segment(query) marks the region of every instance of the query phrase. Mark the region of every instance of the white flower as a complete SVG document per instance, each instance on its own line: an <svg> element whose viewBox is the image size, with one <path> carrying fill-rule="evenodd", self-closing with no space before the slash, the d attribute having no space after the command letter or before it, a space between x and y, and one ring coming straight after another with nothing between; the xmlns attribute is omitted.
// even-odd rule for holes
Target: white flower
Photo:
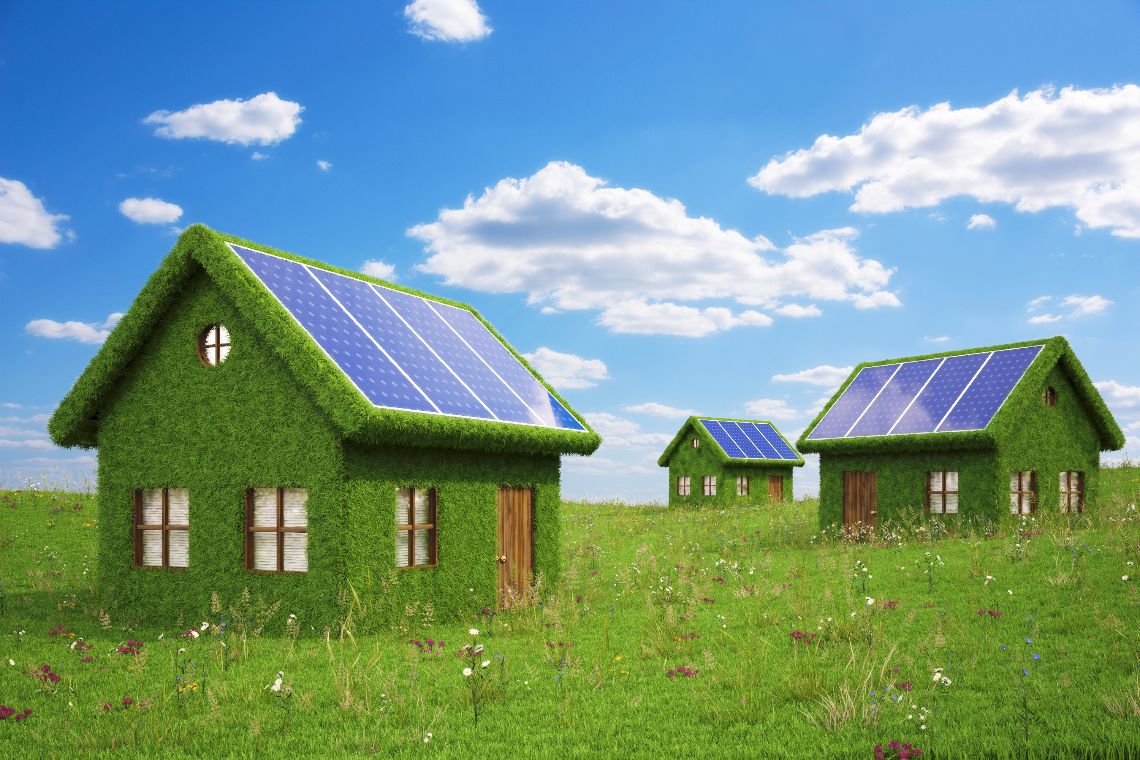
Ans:
<svg viewBox="0 0 1140 760"><path fill-rule="evenodd" d="M269 687L272 692L280 692L282 688L283 684L283 672L278 672L278 676L270 687Z"/></svg>
<svg viewBox="0 0 1140 760"><path fill-rule="evenodd" d="M1124 575L1121 577L1122 581L1127 581L1129 580L1129 576L1128 575Z"/></svg>
<svg viewBox="0 0 1140 760"><path fill-rule="evenodd" d="M464 677L469 677L473 674L473 670L469 667L467 667L463 669L463 673Z"/></svg>
<svg viewBox="0 0 1140 760"><path fill-rule="evenodd" d="M210 627L210 623L208 621L204 621L200 626L200 630L204 632L205 631Z"/></svg>
<svg viewBox="0 0 1140 760"><path fill-rule="evenodd" d="M164 637L164 633L160 633L158 636L158 640L162 641Z"/></svg>
<svg viewBox="0 0 1140 760"><path fill-rule="evenodd" d="M190 634L191 632L192 638L194 638L195 639L199 637L199 633L197 630L191 629Z"/></svg>
<svg viewBox="0 0 1140 760"><path fill-rule="evenodd" d="M16 663L15 663L14 659L10 659L9 658L8 663L11 666L15 666Z"/></svg>
<svg viewBox="0 0 1140 760"><path fill-rule="evenodd" d="M481 667L483 668L487 668L490 664L490 660L486 660L482 662Z"/></svg>
<svg viewBox="0 0 1140 760"><path fill-rule="evenodd" d="M947 677L942 677L941 682L942 685L947 686L951 685L951 681L952 680Z"/></svg>
<svg viewBox="0 0 1140 760"><path fill-rule="evenodd" d="M423 740L425 744L430 742L433 736L432 732L427 732L424 737Z"/></svg>
<svg viewBox="0 0 1140 760"><path fill-rule="evenodd" d="M1010 595L1013 595L1013 593L1011 589L1007 589L1007 593Z"/></svg>
<svg viewBox="0 0 1140 760"><path fill-rule="evenodd" d="M938 683L942 677L942 668L935 668L933 675L933 682Z"/></svg>
<svg viewBox="0 0 1140 760"><path fill-rule="evenodd" d="M471 628L468 632L470 636L478 636L479 634L479 630L475 628Z"/></svg>
<svg viewBox="0 0 1140 760"><path fill-rule="evenodd" d="M866 597L866 606L870 606L874 605L874 598L870 596Z"/></svg>

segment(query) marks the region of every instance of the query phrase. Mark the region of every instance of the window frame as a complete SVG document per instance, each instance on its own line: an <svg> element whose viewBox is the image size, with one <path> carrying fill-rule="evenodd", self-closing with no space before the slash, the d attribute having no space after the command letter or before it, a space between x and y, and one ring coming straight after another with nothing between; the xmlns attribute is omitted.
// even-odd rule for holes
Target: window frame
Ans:
<svg viewBox="0 0 1140 760"><path fill-rule="evenodd" d="M1056 407L1058 396L1056 389L1050 385L1045 388L1043 392L1043 398L1044 404L1048 407Z"/></svg>
<svg viewBox="0 0 1140 760"><path fill-rule="evenodd" d="M704 497L716 496L717 483L716 482L717 479L715 475L702 476L702 493Z"/></svg>
<svg viewBox="0 0 1140 760"><path fill-rule="evenodd" d="M1011 486L1010 495L1017 497L1017 511L1010 510L1014 516L1035 513L1037 504L1036 470L1024 471L1019 470L1012 473L1017 475L1018 481L1018 486L1016 491ZM1029 512L1024 511L1025 502L1027 498L1029 503ZM1028 484L1023 483L1025 474L1029 475ZM1011 508L1015 505L1011 499Z"/></svg>
<svg viewBox="0 0 1140 760"><path fill-rule="evenodd" d="M691 477L688 475L679 475L677 478L677 496L691 496Z"/></svg>
<svg viewBox="0 0 1140 760"><path fill-rule="evenodd" d="M286 570L284 566L285 556L284 545L286 533L308 533L308 506L309 495L308 490L301 486L277 487L267 486L262 488L267 490L271 488L276 491L276 524L272 526L254 526L254 504L256 487L247 488L245 494L245 565L247 571L260 574L305 574L309 570ZM296 488L306 491L305 527L284 526L284 498L286 488ZM254 567L254 533L277 533L276 549L277 569L271 570ZM308 564L308 555L306 542L306 567Z"/></svg>
<svg viewBox="0 0 1140 760"><path fill-rule="evenodd" d="M396 564L396 570L412 570L436 567L438 563L438 493L436 487L421 488L410 486L404 486L412 493L409 502L408 523L395 525L395 533L408 532L408 564L404 565ZM428 530L428 563L415 564L415 537L417 532ZM416 500L417 493L427 493L429 502L429 518L430 522L421 524L415 522ZM397 486L396 491L398 501L398 493L402 488Z"/></svg>
<svg viewBox="0 0 1140 760"><path fill-rule="evenodd" d="M199 332L197 339L197 349L199 359L206 368L218 368L226 359L232 347L231 333L221 322L209 325ZM207 345L212 337L215 341L214 346ZM223 343L221 331L225 330L225 340ZM222 348L229 349L223 355Z"/></svg>
<svg viewBox="0 0 1140 760"><path fill-rule="evenodd" d="M1082 514L1085 498L1085 479L1083 471L1061 471L1060 476L1064 481L1060 483L1060 498L1062 511L1067 514ZM1076 510L1073 509L1073 500L1076 496ZM1076 482L1074 489L1074 475Z"/></svg>
<svg viewBox="0 0 1140 760"><path fill-rule="evenodd" d="M946 515L951 514L958 514L958 508L953 512L947 512L946 507L947 496L952 494L959 498L958 506L960 506L960 471L927 471L926 476L926 510L928 514ZM955 474L958 488L951 490L947 488L947 475L951 473ZM937 490L932 489L933 477L936 473L941 475L942 488ZM941 510L934 510L936 496L941 504Z"/></svg>
<svg viewBox="0 0 1140 760"><path fill-rule="evenodd" d="M190 527L188 522L183 525L169 523L169 486L159 488L135 489L132 496L133 504L133 549L134 553L133 565L136 569L185 571L189 566L189 547L187 547L187 564L183 566L173 566L169 564L170 556L169 547L170 531L175 530L185 531L189 540ZM162 547L162 560L160 565L151 565L143 564L143 531L161 531ZM162 516L160 524L143 524L143 490L161 490ZM189 495L187 495L187 515L189 518Z"/></svg>
<svg viewBox="0 0 1140 760"><path fill-rule="evenodd" d="M746 475L739 475L737 478L737 497L750 497L750 478Z"/></svg>
<svg viewBox="0 0 1140 760"><path fill-rule="evenodd" d="M694 436L691 441L691 447L695 449L699 448L700 444L699 436Z"/></svg>

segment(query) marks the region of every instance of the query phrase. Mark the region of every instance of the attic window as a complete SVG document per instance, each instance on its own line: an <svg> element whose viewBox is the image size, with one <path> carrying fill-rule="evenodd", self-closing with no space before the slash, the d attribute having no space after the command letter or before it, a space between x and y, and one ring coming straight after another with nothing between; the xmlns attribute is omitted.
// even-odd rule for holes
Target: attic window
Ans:
<svg viewBox="0 0 1140 760"><path fill-rule="evenodd" d="M207 327L198 334L198 354L200 359L205 366L217 366L225 360L230 350L230 335L225 325L215 324Z"/></svg>
<svg viewBox="0 0 1140 760"><path fill-rule="evenodd" d="M695 449L699 447L700 443L699 438L695 437L691 439L691 446Z"/></svg>
<svg viewBox="0 0 1140 760"><path fill-rule="evenodd" d="M1043 399L1046 406L1053 407L1057 404L1057 392L1051 385L1045 388L1043 395Z"/></svg>

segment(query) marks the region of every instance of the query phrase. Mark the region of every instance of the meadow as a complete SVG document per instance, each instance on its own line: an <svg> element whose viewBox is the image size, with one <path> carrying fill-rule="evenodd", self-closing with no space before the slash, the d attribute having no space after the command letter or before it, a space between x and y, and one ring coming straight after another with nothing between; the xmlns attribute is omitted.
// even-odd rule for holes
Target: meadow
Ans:
<svg viewBox="0 0 1140 760"><path fill-rule="evenodd" d="M734 510L567 503L564 509L565 576L532 608L495 615L473 607L467 620L441 623L424 603L381 625L346 591L341 624L318 630L287 609L246 598L212 600L198 618L164 626L136 625L105 610L93 573L98 512L93 495L33 489L0 492L0 740L8 757L356 756L525 757L1140 757L1140 515L1140 468L1106 469L1101 503L1093 516L1044 516L952 531L918 518L881 529L869 543L820 534L813 500Z"/></svg>

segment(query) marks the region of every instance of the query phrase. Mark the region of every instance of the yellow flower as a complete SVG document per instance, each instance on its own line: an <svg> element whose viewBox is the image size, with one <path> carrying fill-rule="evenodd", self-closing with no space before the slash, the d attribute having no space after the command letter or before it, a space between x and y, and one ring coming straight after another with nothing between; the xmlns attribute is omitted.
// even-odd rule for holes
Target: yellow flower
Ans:
<svg viewBox="0 0 1140 760"><path fill-rule="evenodd" d="M620 655L615 655L614 660L614 662L618 662L622 661L623 657Z"/></svg>

